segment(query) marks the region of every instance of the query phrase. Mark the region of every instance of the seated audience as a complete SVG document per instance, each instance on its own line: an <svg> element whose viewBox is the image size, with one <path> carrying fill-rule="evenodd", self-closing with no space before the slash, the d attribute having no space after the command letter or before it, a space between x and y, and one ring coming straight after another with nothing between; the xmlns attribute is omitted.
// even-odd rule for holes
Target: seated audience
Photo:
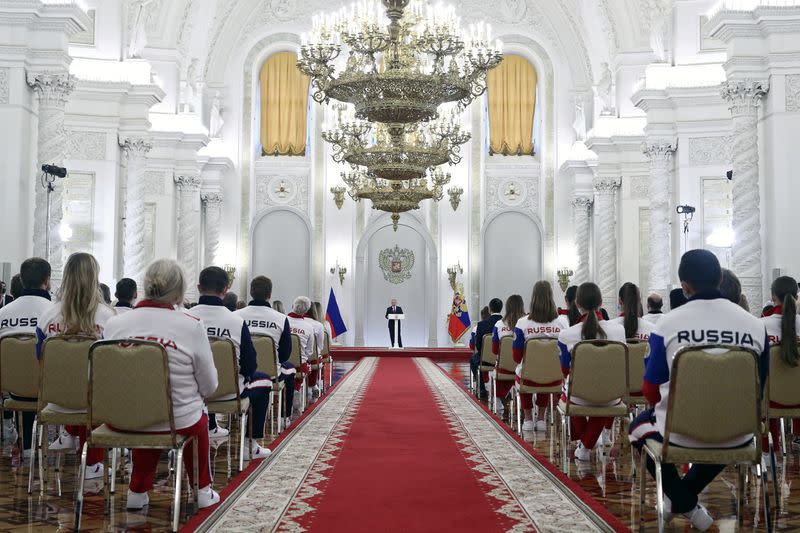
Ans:
<svg viewBox="0 0 800 533"><path fill-rule="evenodd" d="M200 296L198 304L190 310L189 315L202 320L208 336L230 339L233 343L237 353L239 366L239 390L242 398L250 398L252 424L248 424L249 446L244 447L245 460L264 458L272 451L259 445L258 439L264 439L264 428L268 412L269 398L273 382L267 374L257 371L257 355L251 339L249 328L242 317L232 312L223 305L223 299L227 291L229 282L228 275L222 268L211 266L202 270L199 277L198 291ZM229 431L221 432L217 424L215 414L209 414L209 436L215 438L228 435Z"/></svg>
<svg viewBox="0 0 800 533"><path fill-rule="evenodd" d="M770 346L781 346L781 358L784 365L791 368L797 367L800 362L800 355L798 349L800 322L797 311L798 284L793 278L786 276L782 276L775 279L771 286L772 306L762 319L766 329ZM794 436L792 447L800 451L800 419L794 419L792 425ZM779 424L777 419L770 421L770 431L772 435L774 445L778 447L779 439ZM770 401L770 406L795 408L799 406L791 405L787 406ZM762 443L762 451L768 451L768 443L765 439ZM770 368L771 372L780 372L780 368Z"/></svg>
<svg viewBox="0 0 800 533"><path fill-rule="evenodd" d="M20 273L13 275L10 283L9 292L11 296L15 299L23 295L24 287L21 277Z"/></svg>
<svg viewBox="0 0 800 533"><path fill-rule="evenodd" d="M274 300L273 305L274 309L280 313L285 314L286 314L285 308L283 303L279 300Z"/></svg>
<svg viewBox="0 0 800 533"><path fill-rule="evenodd" d="M565 379L562 400L566 400L573 347L579 342L586 340L605 340L622 342L626 341L624 328L618 324L600 319L601 315L602 297L599 287L593 283L584 283L579 286L576 297L576 303L581 313L579 323L567 329L561 331L558 338L561 364ZM575 451L575 459L582 461L589 461L591 457L591 451L597 443L599 437L610 420L605 417L582 417L570 416L572 438L581 441ZM592 405L583 399L573 396L570 401L579 405ZM617 400L610 405L621 402Z"/></svg>
<svg viewBox="0 0 800 533"><path fill-rule="evenodd" d="M558 313L554 299L551 284L546 281L539 281L534 286L532 294L529 314L517 321L514 330L513 356L517 366L516 371L517 377L515 382L531 386L543 386L556 385L557 383L545 383L523 382L521 375L526 340L537 338L549 338L556 339L562 329L562 322ZM549 394L536 394L537 419L534 425L532 413L533 403L532 394L526 393L520 395L520 402L524 418L522 430L527 431L535 430L542 431L546 430L545 415L549 399Z"/></svg>
<svg viewBox="0 0 800 533"><path fill-rule="evenodd" d="M503 305L502 301L496 297L490 300L488 307L491 314L487 319L478 322L475 335L476 339L476 345L477 359L479 363L482 359L483 339L484 335L493 333L495 324L502 318L501 312ZM489 381L489 373L484 371L481 374L479 382L481 396L486 396L486 385Z"/></svg>
<svg viewBox="0 0 800 533"><path fill-rule="evenodd" d="M642 318L652 324L656 324L660 318L664 316L662 311L663 305L663 300L660 294L654 292L649 295L647 299L647 313Z"/></svg>
<svg viewBox="0 0 800 533"><path fill-rule="evenodd" d="M13 278L18 279L23 288L14 301L0 309L0 338L12 335L21 334L35 335L39 317L52 306L49 290L50 285L51 267L46 260L39 258L31 258L24 261L21 265L19 274ZM35 415L29 412L23 412L23 437L22 448L24 457L30 456L32 427ZM9 436L12 443L17 437L17 432L13 424L13 413L9 411L4 411L3 428L4 435ZM33 400L29 398L15 398L21 400ZM12 278L12 288L14 283Z"/></svg>
<svg viewBox="0 0 800 533"><path fill-rule="evenodd" d="M322 350L324 345L325 333L325 327L318 314L318 302L313 302L305 316L310 322L313 332L313 336L312 359L317 358ZM310 370L307 381L308 389L308 395L307 402L310 403L320 396L319 375L319 368ZM321 304L319 308L321 311Z"/></svg>
<svg viewBox="0 0 800 533"><path fill-rule="evenodd" d="M117 301L115 305L115 309L118 315L132 309L138 297L137 286L136 282L132 279L128 278L122 278L116 283L115 297Z"/></svg>
<svg viewBox="0 0 800 533"><path fill-rule="evenodd" d="M5 281L0 280L0 308L4 307L6 304L11 303L14 299L14 297L7 293L7 289Z"/></svg>
<svg viewBox="0 0 800 533"><path fill-rule="evenodd" d="M144 286L145 299L139 302L133 311L113 318L106 324L105 337L109 339L158 339L167 351L172 392L173 415L178 434L195 436L199 447L199 507L204 508L219 503L219 496L212 488L209 459L208 419L204 411L204 400L215 391L218 385L218 378L206 332L202 322L176 309L183 300L186 288L184 274L179 264L174 260L160 259L151 264L145 273ZM131 451L133 468L127 498L127 509L140 509L149 504L148 492L153 486L161 450L153 449L135 449ZM194 478L193 453L188 449L184 456L184 464L192 487ZM169 431L167 421L149 428L153 432Z"/></svg>
<svg viewBox="0 0 800 533"><path fill-rule="evenodd" d="M722 297L741 307L747 311L749 311L749 306L746 298L742 292L741 283L737 275L728 269L724 268L723 267L721 280L719 289Z"/></svg>
<svg viewBox="0 0 800 533"><path fill-rule="evenodd" d="M688 299L684 293L682 288L679 287L671 290L669 295L670 301L670 309L671 311L676 309L688 302Z"/></svg>
<svg viewBox="0 0 800 533"><path fill-rule="evenodd" d="M107 306L111 306L112 303L110 290L109 286L104 283L100 283L99 286L101 293L103 301Z"/></svg>
<svg viewBox="0 0 800 533"><path fill-rule="evenodd" d="M315 331L313 321L306 317L312 305L309 297L301 296L295 299L292 306L292 311L287 315L291 329L291 334L298 335L300 342L300 351L301 367L299 371L308 376L310 368L308 362L312 358L313 350L313 344L315 341ZM296 393L300 392L303 384L302 380L295 380L295 394L293 398L293 415L301 414L302 406L302 397Z"/></svg>
<svg viewBox="0 0 800 533"><path fill-rule="evenodd" d="M487 394L486 392L485 385L479 376L480 360L480 356L477 350L477 328L479 321L486 320L490 315L488 306L484 306L480 312L480 320L473 325L470 336L469 346L473 353L472 353L470 361L470 370L476 383L479 383L479 395L480 399L486 399Z"/></svg>
<svg viewBox="0 0 800 533"><path fill-rule="evenodd" d="M626 339L633 339L645 341L649 340L650 334L653 329L653 324L639 317L641 308L640 292L637 286L633 283L627 282L620 287L619 292L619 303L621 311L620 317L611 320L611 322L624 326Z"/></svg>
<svg viewBox="0 0 800 533"><path fill-rule="evenodd" d="M501 339L507 336L513 336L515 326L519 319L525 315L523 298L520 295L516 294L510 296L507 300L505 306L505 316L496 322L492 331L492 351L496 356L499 355ZM497 380L495 393L496 411L498 416L502 418L504 410L504 400L513 386L515 381L503 381ZM500 367L499 360L495 370L498 375L502 374L511 373L511 371Z"/></svg>
<svg viewBox="0 0 800 533"><path fill-rule="evenodd" d="M650 354L646 362L643 391L649 403L656 408L645 410L630 424L629 437L634 446L641 447L646 439L662 441L665 429L671 370L675 355L683 347L707 344L717 338L719 330L733 332L731 344L755 350L761 354L760 368L762 388L766 379L769 361L769 348L763 323L723 296L719 289L723 272L716 256L709 251L697 249L686 252L681 259L679 273L682 289L689 299L680 309L674 310L660 320L650 337ZM696 528L703 531L713 525L713 519L702 505L698 503L698 496L711 481L724 469L724 465L694 464L682 479L675 465L665 463L662 467L662 480L664 493L668 499L666 509L669 513L682 514ZM745 435L728 442L699 442L676 433L670 433L670 443L679 446L702 447L738 447L752 441L753 435ZM648 457L647 468L654 475L655 464Z"/></svg>
<svg viewBox="0 0 800 533"><path fill-rule="evenodd" d="M65 264L56 304L43 311L39 318L36 331L39 342L37 346L37 355L41 353L41 346L45 338L61 335L85 335L101 338L107 321L115 315L115 311L104 302L98 279L100 269L96 260L92 255L85 253L73 253ZM86 428L82 426L66 426L61 435L48 446L54 450L72 450L83 446L86 436ZM103 477L103 449L89 449L86 466L86 479ZM56 411L69 413L75 411L52 404L48 406ZM50 353L50 357L58 357L57 353Z"/></svg>
<svg viewBox="0 0 800 533"><path fill-rule="evenodd" d="M223 304L230 312L235 312L237 309L238 296L234 292L229 292L225 294L223 300Z"/></svg>
<svg viewBox="0 0 800 533"><path fill-rule="evenodd" d="M277 352L279 376L269 376L273 381L277 379L286 382L285 392L286 398L285 412L281 415L287 419L291 417L294 392L294 385L296 370L289 361L291 350L291 328L289 324L288 317L271 307L269 301L272 294L272 281L264 276L257 276L250 283L250 295L252 299L247 306L236 312L246 323L252 334L268 335L273 339Z"/></svg>
<svg viewBox="0 0 800 533"><path fill-rule="evenodd" d="M561 322L562 330L577 324L580 318L580 313L575 302L578 287L573 285L568 287L565 293L565 302L567 306L566 308L558 310L559 316L559 321Z"/></svg>

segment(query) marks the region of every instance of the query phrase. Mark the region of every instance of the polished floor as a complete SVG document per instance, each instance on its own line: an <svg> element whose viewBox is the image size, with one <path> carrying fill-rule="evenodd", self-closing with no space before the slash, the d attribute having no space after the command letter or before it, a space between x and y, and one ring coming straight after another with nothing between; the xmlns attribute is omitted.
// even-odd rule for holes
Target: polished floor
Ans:
<svg viewBox="0 0 800 533"><path fill-rule="evenodd" d="M27 466L20 467L19 450L5 446L0 461L0 533L69 530L73 529L73 503L75 484L75 455L67 455L61 476L62 496L56 495L52 467L48 495L39 495L38 483L32 496L27 495ZM635 530L639 528L638 505L639 497L632 473L632 460L629 446L623 445L618 435L614 446L588 464L579 464L571 460L569 466L569 476L594 498ZM87 483L87 494L83 520L83 531L164 531L169 528L171 499L170 490L171 484L165 454L160 465L156 490L151 492L151 504L145 512L126 512L124 508L125 483L121 482L110 513L104 513L102 482ZM744 531L766 531L763 515L753 512L761 507L760 485L756 480L748 485L742 524L736 524L736 473L727 469L702 496L702 501L717 520L711 530L723 532ZM775 523L776 531L800 531L800 454L791 451L779 461L779 485L781 505ZM546 459L562 469L558 443L549 429L545 432L525 434L524 438ZM213 452L215 471L214 488L221 489L227 482L227 454L224 441ZM468 364L442 360L438 364L453 378L462 383L468 383ZM655 531L654 496L654 481L648 480L646 531ZM336 361L334 368L334 382L356 363L352 361ZM680 518L674 520L666 530L673 532L691 530L687 522Z"/></svg>

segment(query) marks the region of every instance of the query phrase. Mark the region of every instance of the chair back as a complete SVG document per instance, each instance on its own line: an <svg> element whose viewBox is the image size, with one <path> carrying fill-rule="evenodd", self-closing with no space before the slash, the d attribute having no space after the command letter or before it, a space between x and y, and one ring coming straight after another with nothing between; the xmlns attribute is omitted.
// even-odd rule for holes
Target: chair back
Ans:
<svg viewBox="0 0 800 533"><path fill-rule="evenodd" d="M3 337L0 341L0 387L4 391L20 397L31 398L36 398L39 391L40 368L36 355L36 348L37 340L34 334L19 334Z"/></svg>
<svg viewBox="0 0 800 533"><path fill-rule="evenodd" d="M277 350L274 339L271 336L263 334L253 334L252 339L257 355L257 366L258 370L274 378L278 376L278 367Z"/></svg>
<svg viewBox="0 0 800 533"><path fill-rule="evenodd" d="M664 441L668 442L670 433L676 433L700 442L711 444L730 441L748 434L758 434L760 429L760 391L758 365L758 355L755 351L736 346L716 345L703 345L683 348L675 356L670 374L670 388L665 425Z"/></svg>
<svg viewBox="0 0 800 533"><path fill-rule="evenodd" d="M80 410L87 410L89 353L92 345L97 339L91 336L69 335L60 335L45 339L42 346L40 357L41 373L39 396L39 410L43 409L49 402L67 409Z"/></svg>
<svg viewBox="0 0 800 533"><path fill-rule="evenodd" d="M556 339L548 338L531 338L526 341L523 358L521 375L521 379L540 384L548 384L563 381L563 376L560 364L558 343Z"/></svg>
<svg viewBox="0 0 800 533"><path fill-rule="evenodd" d="M781 359L781 346L773 346L770 351L769 391L768 392L769 400L784 405L791 406L800 405L800 366L794 367L790 367Z"/></svg>
<svg viewBox="0 0 800 533"><path fill-rule="evenodd" d="M295 368L299 368L302 364L301 350L301 342L300 337L296 334L291 334L291 351L289 359L289 362L295 366Z"/></svg>
<svg viewBox="0 0 800 533"><path fill-rule="evenodd" d="M232 396L238 399L241 391L239 389L239 368L238 359L235 346L232 340L228 338L209 337L214 363L217 370L218 378L218 387L206 400L211 401L222 399L228 399Z"/></svg>
<svg viewBox="0 0 800 533"><path fill-rule="evenodd" d="M492 350L492 333L485 333L480 341L481 343L481 360L482 364L487 365L496 366L497 358L494 354Z"/></svg>
<svg viewBox="0 0 800 533"><path fill-rule="evenodd" d="M628 391L628 357L627 346L621 342L602 340L588 340L579 342L573 347L568 392L568 397L578 397L591 404L604 405L625 397Z"/></svg>
<svg viewBox="0 0 800 533"><path fill-rule="evenodd" d="M172 403L168 354L161 344L150 341L129 339L125 340L105 340L94 343L89 353L89 427L96 427L104 423L121 431L143 431L153 426L168 423L174 440L175 430Z"/></svg>
<svg viewBox="0 0 800 533"><path fill-rule="evenodd" d="M498 357L498 367L508 372L514 373L516 369L517 364L514 360L513 355L513 347L514 335L508 335L501 338L500 343L500 347Z"/></svg>
<svg viewBox="0 0 800 533"><path fill-rule="evenodd" d="M645 360L649 355L649 342L639 339L628 339L626 342L628 346L628 368L629 394L641 394L645 365Z"/></svg>

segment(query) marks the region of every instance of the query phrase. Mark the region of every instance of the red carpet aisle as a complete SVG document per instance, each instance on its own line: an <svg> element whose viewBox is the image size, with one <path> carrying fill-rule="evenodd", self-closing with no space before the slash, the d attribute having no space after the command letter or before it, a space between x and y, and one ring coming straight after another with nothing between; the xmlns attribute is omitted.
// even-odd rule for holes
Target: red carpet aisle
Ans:
<svg viewBox="0 0 800 533"><path fill-rule="evenodd" d="M498 532L553 531L609 531L613 529L568 491L555 476L539 464L428 359L369 359L364 359L314 412L280 444L272 456L209 522L218 531L433 532L462 531Z"/></svg>

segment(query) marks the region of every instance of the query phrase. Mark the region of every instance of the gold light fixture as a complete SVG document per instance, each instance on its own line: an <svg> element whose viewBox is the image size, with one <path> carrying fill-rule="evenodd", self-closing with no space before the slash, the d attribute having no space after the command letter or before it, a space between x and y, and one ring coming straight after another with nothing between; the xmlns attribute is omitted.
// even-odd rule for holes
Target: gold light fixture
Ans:
<svg viewBox="0 0 800 533"><path fill-rule="evenodd" d="M447 268L448 279L451 287L454 292L458 292L457 290L458 286L457 281L457 276L463 274L463 270L461 266L460 267L460 261L455 265L453 265Z"/></svg>
<svg viewBox="0 0 800 533"><path fill-rule="evenodd" d="M568 267L564 266L559 268L557 272L558 280L559 285L562 291L566 291L569 286L570 279L574 274L573 270Z"/></svg>
<svg viewBox="0 0 800 533"><path fill-rule="evenodd" d="M462 187L457 186L453 186L448 189L447 192L450 198L450 203L453 211L456 211L459 205L461 200L461 196L464 192Z"/></svg>
<svg viewBox="0 0 800 533"><path fill-rule="evenodd" d="M224 264L223 269L226 273L228 277L228 285L229 289L232 286L235 279L236 267L230 264Z"/></svg>
<svg viewBox="0 0 800 533"><path fill-rule="evenodd" d="M330 188L330 192L332 193L336 207L340 210L342 209L344 201L344 195L346 191L345 187L339 186L335 186Z"/></svg>
<svg viewBox="0 0 800 533"><path fill-rule="evenodd" d="M337 274L340 281L340 285L343 285L343 281L344 281L347 270L345 267L340 266L337 259L336 265L330 268L330 273L333 275Z"/></svg>

